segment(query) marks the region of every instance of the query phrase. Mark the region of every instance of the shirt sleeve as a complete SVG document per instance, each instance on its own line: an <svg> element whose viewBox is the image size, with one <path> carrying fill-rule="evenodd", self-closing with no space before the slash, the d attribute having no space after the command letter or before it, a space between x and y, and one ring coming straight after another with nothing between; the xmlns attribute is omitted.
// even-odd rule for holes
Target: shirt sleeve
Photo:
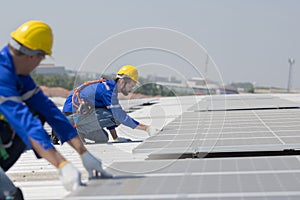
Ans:
<svg viewBox="0 0 300 200"><path fill-rule="evenodd" d="M28 107L23 101L23 96L21 96L17 86L13 84L14 82L13 78L8 75L3 77L0 82L1 82L0 87L0 97L1 101L0 108L1 113L3 114L10 125L26 145L31 149L31 144L29 139L31 138L36 141L45 149L49 149L53 146L46 131L44 129L42 124L40 120L32 114ZM8 82L11 84L3 84L10 78L12 79ZM28 92L23 95L28 95Z"/></svg>

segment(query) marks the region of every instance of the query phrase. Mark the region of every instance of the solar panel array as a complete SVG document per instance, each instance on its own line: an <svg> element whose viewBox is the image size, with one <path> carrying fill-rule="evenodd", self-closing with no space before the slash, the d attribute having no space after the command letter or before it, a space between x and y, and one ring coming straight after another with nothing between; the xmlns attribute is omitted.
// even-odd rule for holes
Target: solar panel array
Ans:
<svg viewBox="0 0 300 200"><path fill-rule="evenodd" d="M241 110L249 109L253 110L254 109L265 109L288 108L300 108L298 103L283 99L269 95L261 94L259 95L229 95L213 96L209 96L204 98L198 103L189 108L190 111L207 111L234 110L243 109Z"/></svg>
<svg viewBox="0 0 300 200"><path fill-rule="evenodd" d="M68 199L76 200L77 199L188 199L233 200L239 199L248 200L281 200L286 199L293 200L300 199L300 193L299 189L300 181L300 163L298 155L285 157L227 158L193 159L171 160L158 160L131 162L120 162L112 164L109 169L112 172L117 176L113 179L103 179L90 181L88 187L80 189L68 196Z"/></svg>
<svg viewBox="0 0 300 200"><path fill-rule="evenodd" d="M277 109L275 110L249 110L229 111L199 112L187 112L164 128L165 129L156 136L148 139L134 150L134 153L169 154L178 154L204 152L221 152L244 151L269 151L291 149L296 149L300 148L300 109Z"/></svg>
<svg viewBox="0 0 300 200"><path fill-rule="evenodd" d="M166 126L158 135L149 138L134 149L134 153L149 153L149 159L144 161L128 162L115 162L108 169L117 176L113 179L90 181L88 188L83 188L71 194L68 199L208 199L229 200L244 199L249 200L268 199L300 199L300 157L285 154L297 154L300 147L300 110L298 104L285 100L267 95L255 95L251 96L233 96L229 97L220 96L205 98ZM204 158L210 154L222 155L222 158ZM248 157L230 157L235 153L240 156L246 152ZM278 152L277 156L265 156L268 152ZM193 155L193 159L176 159L179 158L188 158L181 155ZM259 157L254 153L261 152Z"/></svg>

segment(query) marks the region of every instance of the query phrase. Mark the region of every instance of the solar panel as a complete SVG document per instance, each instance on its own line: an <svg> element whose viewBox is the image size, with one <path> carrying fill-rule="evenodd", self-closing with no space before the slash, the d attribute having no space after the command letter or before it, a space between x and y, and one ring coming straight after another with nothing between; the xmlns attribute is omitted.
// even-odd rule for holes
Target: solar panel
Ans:
<svg viewBox="0 0 300 200"><path fill-rule="evenodd" d="M233 158L192 159L172 160L160 160L125 162L115 162L107 169L116 175L114 179L105 179L90 181L87 187L82 188L70 194L66 199L175 199L204 199L215 200L244 199L249 200L258 199L277 200L290 199L300 199L300 193L299 189L300 181L300 161L298 156L291 156L279 157L255 157Z"/></svg>
<svg viewBox="0 0 300 200"><path fill-rule="evenodd" d="M156 136L149 138L132 151L135 153L168 154L184 154L189 153L191 154L201 152L205 153L222 152L235 152L239 151L243 152L248 151L280 151L288 149L300 149L300 116L300 109L276 109L264 110L247 110L225 111L201 112L186 112L169 124Z"/></svg>
<svg viewBox="0 0 300 200"><path fill-rule="evenodd" d="M229 110L234 110L243 109L241 110L250 109L263 109L286 108L298 108L300 107L299 103L294 102L269 95L231 95L220 95L218 96L211 96L203 98L198 104L196 104L189 108L189 111L206 111Z"/></svg>

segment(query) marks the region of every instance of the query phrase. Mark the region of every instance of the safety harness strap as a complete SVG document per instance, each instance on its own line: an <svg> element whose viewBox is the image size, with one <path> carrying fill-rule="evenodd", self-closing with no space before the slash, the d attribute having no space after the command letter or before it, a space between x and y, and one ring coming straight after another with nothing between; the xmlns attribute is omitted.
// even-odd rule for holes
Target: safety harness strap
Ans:
<svg viewBox="0 0 300 200"><path fill-rule="evenodd" d="M83 102L84 104L84 101L80 98L80 94L81 90L82 90L89 85L99 83L103 83L108 91L110 89L106 82L105 83L105 79L102 78L98 80L88 81L78 87L74 89L74 93L72 97L72 102L73 106L77 109L78 112L78 109ZM77 98L78 103L76 103L75 98L76 96Z"/></svg>
<svg viewBox="0 0 300 200"><path fill-rule="evenodd" d="M110 88L105 81L105 80L106 79L102 78L98 80L88 81L78 87L74 89L74 93L72 97L72 103L73 105L76 109L74 124L74 128L76 128L79 117L78 113L79 114L84 114L82 115L88 114L90 113L92 109L92 105L88 102L83 99L80 98L80 94L81 90L82 90L89 85L99 83L103 83L106 89L109 90ZM77 104L75 100L76 96L77 98L78 103Z"/></svg>

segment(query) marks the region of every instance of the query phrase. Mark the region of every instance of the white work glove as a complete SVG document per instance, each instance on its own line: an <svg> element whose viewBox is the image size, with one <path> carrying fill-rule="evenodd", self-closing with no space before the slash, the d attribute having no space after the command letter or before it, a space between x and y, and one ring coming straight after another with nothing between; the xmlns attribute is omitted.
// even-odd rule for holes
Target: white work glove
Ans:
<svg viewBox="0 0 300 200"><path fill-rule="evenodd" d="M128 138L120 137L116 137L118 138L114 139L114 142L121 142L119 143L126 142L131 142L132 140Z"/></svg>
<svg viewBox="0 0 300 200"><path fill-rule="evenodd" d="M73 191L77 189L78 187L82 185L81 180L81 173L76 169L72 163L66 161L62 163L61 163L58 168L59 172L59 177L64 187L67 191Z"/></svg>
<svg viewBox="0 0 300 200"><path fill-rule="evenodd" d="M102 167L102 163L100 159L98 159L91 154L91 153L87 151L81 155L82 162L85 168L88 172L89 176L89 179L95 178L95 177L97 178L99 174L98 173L102 174L101 175L101 178L112 178L113 176L113 175L105 171ZM95 170L95 175L93 174L94 172Z"/></svg>
<svg viewBox="0 0 300 200"><path fill-rule="evenodd" d="M159 129L151 126L147 126L149 127L146 129L146 133L147 132L149 136L153 136L157 135L157 133L161 130Z"/></svg>

